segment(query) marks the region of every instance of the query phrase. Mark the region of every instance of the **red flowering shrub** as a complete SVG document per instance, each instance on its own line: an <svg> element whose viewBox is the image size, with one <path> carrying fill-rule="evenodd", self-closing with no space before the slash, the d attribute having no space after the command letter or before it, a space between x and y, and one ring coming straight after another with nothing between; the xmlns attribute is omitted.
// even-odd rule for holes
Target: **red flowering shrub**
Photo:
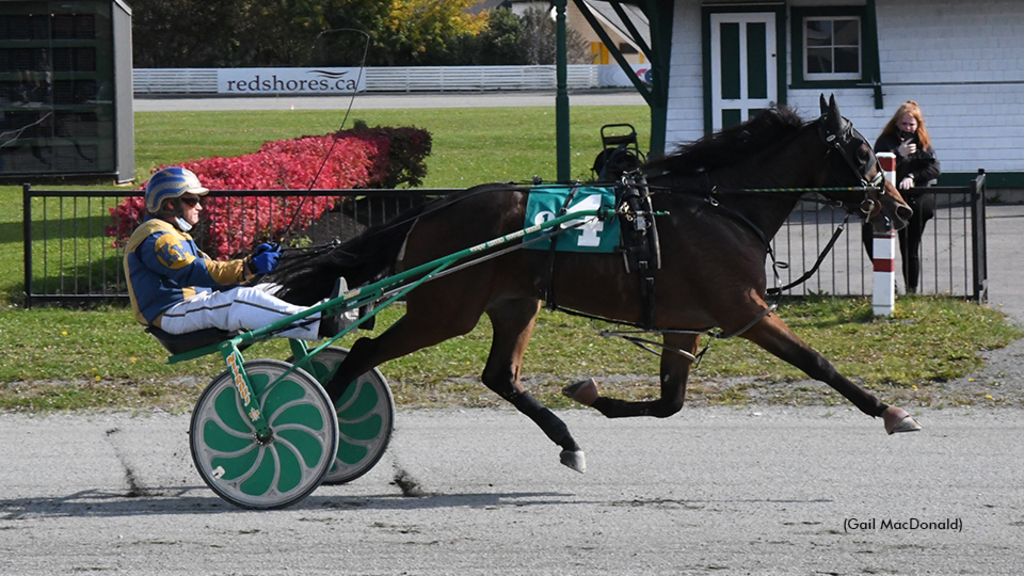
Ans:
<svg viewBox="0 0 1024 576"><path fill-rule="evenodd" d="M432 141L430 133L425 130L408 127L380 127L370 128L364 123L357 121L354 128L350 130L339 131L335 136L342 137L350 135L372 143L379 149L370 173L374 174L374 187L385 188L395 188L402 184L407 184L412 187L420 185L427 172L425 158L431 153ZM375 178L378 174L382 175L380 181Z"/></svg>
<svg viewBox="0 0 1024 576"><path fill-rule="evenodd" d="M309 136L296 139L265 142L257 153L231 158L216 157L179 164L196 174L204 186L212 190L296 190L296 196L284 197L247 196L207 197L203 203L203 216L193 232L202 247L214 258L225 259L246 253L258 242L279 239L287 229L291 232L301 231L334 207L341 197L305 196L305 192L312 187L319 189L392 188L400 183L419 184L426 171L424 160L430 149L430 134L423 130L404 128L367 128L363 126L325 136ZM146 215L143 197L131 197L110 210L114 225L107 229L108 235L115 237L115 244L123 245Z"/></svg>

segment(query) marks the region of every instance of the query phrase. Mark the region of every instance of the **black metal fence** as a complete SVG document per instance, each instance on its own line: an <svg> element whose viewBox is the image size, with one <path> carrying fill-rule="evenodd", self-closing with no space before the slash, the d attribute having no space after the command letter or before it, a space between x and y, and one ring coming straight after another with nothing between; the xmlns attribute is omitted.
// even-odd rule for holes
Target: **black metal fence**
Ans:
<svg viewBox="0 0 1024 576"><path fill-rule="evenodd" d="M135 223L122 224L119 238L111 214L115 209L123 213L126 201L142 198L142 191L37 190L24 186L24 238L25 305L124 302L128 297L123 267L123 240ZM987 269L985 243L985 177L981 175L966 188L932 187L926 193L936 196L936 215L926 226L921 251L922 271L918 292L941 294L984 302L987 298ZM341 197L336 206L290 238L310 245L351 238L369 226L384 222L419 203L457 191L448 189L411 190L211 191L212 198L235 198L248 197L286 199ZM846 215L843 211L807 203L796 209L772 242L776 259L789 265L778 272L784 286L811 268ZM840 296L869 296L873 289L873 266L862 245L860 223L852 220L818 271L807 282L784 292L788 295L830 294ZM271 229L270 222L291 219L294 203L270 203L255 221L223 210L218 218L230 230ZM202 228L193 234L200 246L205 246ZM897 272L897 283L902 292L902 275ZM769 287L773 277L769 267Z"/></svg>
<svg viewBox="0 0 1024 576"><path fill-rule="evenodd" d="M966 187L930 187L923 193L934 196L936 207L934 218L926 222L919 252L921 264L917 293L947 295L982 302L987 302L987 268L985 236L985 175L981 173ZM779 271L781 284L785 285L801 276L811 268L830 240L835 230L846 218L846 211L807 203L806 208L795 210L772 242L777 261L787 263L788 267ZM789 295L827 294L841 296L871 296L874 286L873 263L868 257L862 241L861 223L852 217L843 233L814 276L804 283L785 292ZM897 249L896 274L897 293L906 293L906 286L902 271L902 259ZM770 265L767 269L770 286L773 278Z"/></svg>
<svg viewBox="0 0 1024 576"><path fill-rule="evenodd" d="M123 269L124 241L142 217L132 218L129 206L141 202L142 191L100 190L37 190L26 184L23 189L23 214L25 307L46 304L79 304L128 301L128 292ZM319 198L337 198L337 204L307 227L304 223L292 229L288 242L317 245L338 238L344 240L355 236L370 226L385 222L411 207L455 191L448 189L419 189L415 190L311 190L211 191L209 198L270 198L276 201L260 204L261 211L231 209L230 204L218 211L218 224L227 230L226 234L258 231L281 230L280 222L291 222L299 205L307 208ZM192 233L200 247L209 248L206 241L215 234L201 224ZM111 214L116 210L121 218L116 221ZM222 230L217 232L219 239L226 233Z"/></svg>

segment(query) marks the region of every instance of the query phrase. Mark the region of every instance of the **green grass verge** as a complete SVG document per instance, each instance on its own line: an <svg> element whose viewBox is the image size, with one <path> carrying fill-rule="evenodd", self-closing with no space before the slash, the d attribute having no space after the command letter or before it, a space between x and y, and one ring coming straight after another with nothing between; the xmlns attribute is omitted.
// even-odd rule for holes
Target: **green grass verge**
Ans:
<svg viewBox="0 0 1024 576"><path fill-rule="evenodd" d="M117 407L159 407L170 411L187 410L208 381L225 368L218 354L168 366L165 351L136 325L127 311L116 309L81 311L43 309L10 311L0 316L0 393L0 409L30 411ZM872 317L870 301L824 298L786 303L779 312L796 332L834 362L841 372L871 389L930 405L942 402L931 387L980 369L982 363L977 351L1001 347L1023 335L996 311L956 300L921 296L901 299L895 315L881 320ZM597 376L606 392L624 398L649 398L658 396L658 358L620 340L600 338L592 321L542 310L525 360L524 383L544 400L557 407L568 405L557 390L574 380ZM490 344L490 324L485 316L471 334L387 363L380 368L393 386L397 402L404 407L497 405L499 400L478 382ZM691 397L705 403L735 403L751 400L774 402L843 402L837 394L793 389L782 383L806 378L802 373L742 339L712 340L710 349L693 375L695 383ZM247 358L285 358L290 354L282 340L260 344L245 353ZM403 314L401 304L383 311L375 335ZM715 382L744 376L750 381L718 390ZM354 335L340 341L340 345L351 345Z"/></svg>
<svg viewBox="0 0 1024 576"><path fill-rule="evenodd" d="M224 368L218 356L211 356L176 365L166 365L166 353L120 307L70 311L56 308L19 309L22 285L21 187L0 187L0 380L0 410L35 411L116 408L189 410L205 384ZM788 303L779 311L797 333L837 364L840 371L869 388L930 405L943 404L935 386L981 367L978 351L1004 346L1023 335L996 311L951 299L915 297L899 299L896 315L888 319L873 319L868 301L824 298ZM554 116L552 108L358 111L352 116L369 124L418 126L431 131L434 141L425 187L464 187L487 181L527 180L535 175L554 180ZM342 111L136 113L136 174L144 179L154 167L195 158L252 153L266 140L327 133L340 127ZM621 341L601 339L588 321L543 311L525 360L524 381L539 397L557 407L568 405L557 393L562 385L589 376L601 377L604 391L621 398L645 398L657 395L657 358ZM497 405L501 402L478 382L489 346L490 329L486 316L471 334L391 362L380 367L393 386L400 407ZM841 403L837 394L816 389L799 389L784 383L805 378L801 373L741 339L715 340L694 375L689 398L704 403L779 402ZM573 108L572 112L573 174L584 179L600 147L598 130L603 123L631 122L640 130L642 143L648 138L649 110L642 106ZM287 357L284 342L268 342L249 352L248 357ZM384 311L378 325L387 326L402 313L400 305ZM104 218L103 208L96 208L89 221Z"/></svg>

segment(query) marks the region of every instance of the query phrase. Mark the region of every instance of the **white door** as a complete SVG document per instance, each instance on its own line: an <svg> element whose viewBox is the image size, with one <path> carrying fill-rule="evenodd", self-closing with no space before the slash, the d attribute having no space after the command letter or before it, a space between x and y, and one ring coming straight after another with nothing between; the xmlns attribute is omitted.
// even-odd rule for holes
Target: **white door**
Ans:
<svg viewBox="0 0 1024 576"><path fill-rule="evenodd" d="M716 13L711 15L711 39L712 129L716 131L741 123L778 100L775 13Z"/></svg>

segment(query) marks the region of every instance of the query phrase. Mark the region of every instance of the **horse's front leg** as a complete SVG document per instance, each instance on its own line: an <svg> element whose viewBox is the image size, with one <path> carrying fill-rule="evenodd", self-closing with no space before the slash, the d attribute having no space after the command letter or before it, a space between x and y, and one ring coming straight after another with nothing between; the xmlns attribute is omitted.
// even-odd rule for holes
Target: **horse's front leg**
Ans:
<svg viewBox="0 0 1024 576"><path fill-rule="evenodd" d="M827 359L796 336L792 331L779 317L772 313L765 317L746 332L742 336L783 360L802 370L814 379L824 382L836 390L863 412L874 417L882 416L887 433L916 431L922 429L916 420L901 408L886 405L842 375Z"/></svg>
<svg viewBox="0 0 1024 576"><path fill-rule="evenodd" d="M585 471L585 455L570 433L565 423L521 386L520 379L523 355L528 344L540 305L540 300L525 298L494 303L486 312L491 320L493 328L493 340L487 363L481 378L486 386L514 405L519 411L533 420L551 440L562 448L560 456L561 463L581 473Z"/></svg>
<svg viewBox="0 0 1024 576"><path fill-rule="evenodd" d="M685 351L691 355L695 353L699 340L699 336L690 334L665 334L664 341L666 348L661 356L660 375L661 396L657 400L643 401L626 401L600 396L596 383L592 378L563 388L563 394L576 401L594 408L609 418L644 416L664 418L677 413L684 404L687 382L692 361L690 357L672 350Z"/></svg>

